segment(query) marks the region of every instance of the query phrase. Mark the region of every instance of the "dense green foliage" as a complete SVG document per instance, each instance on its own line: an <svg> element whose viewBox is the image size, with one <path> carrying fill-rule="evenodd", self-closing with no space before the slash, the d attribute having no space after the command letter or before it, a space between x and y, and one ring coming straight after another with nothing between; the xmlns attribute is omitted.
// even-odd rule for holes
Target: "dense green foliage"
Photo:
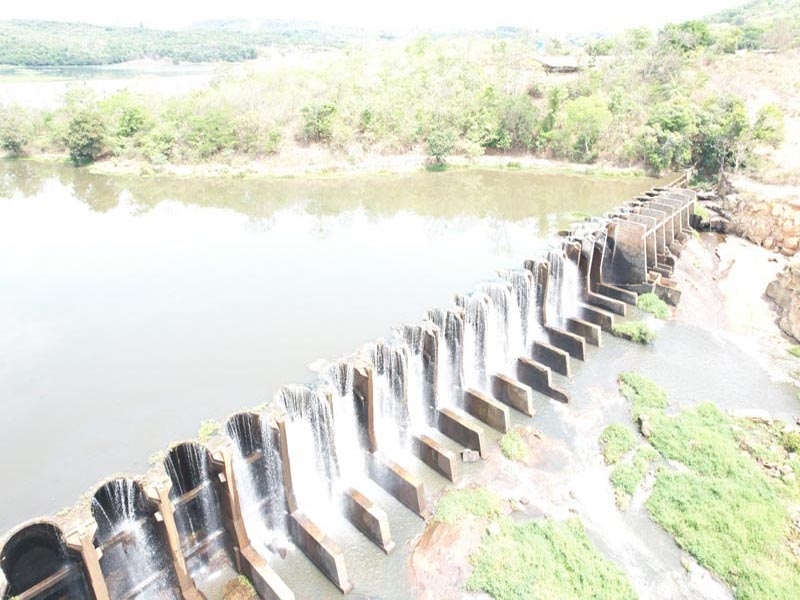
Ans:
<svg viewBox="0 0 800 600"><path fill-rule="evenodd" d="M620 424L611 424L601 434L600 439L606 464L613 464L619 461L624 455L635 447L637 443L637 438L635 433L627 426Z"/></svg>
<svg viewBox="0 0 800 600"><path fill-rule="evenodd" d="M646 293L638 296L637 301L637 307L655 316L660 319L668 319L670 315L669 306L654 293Z"/></svg>
<svg viewBox="0 0 800 600"><path fill-rule="evenodd" d="M612 335L640 343L645 344L651 343L656 339L656 335L648 325L642 321L628 321L618 324L614 324L612 328Z"/></svg>
<svg viewBox="0 0 800 600"><path fill-rule="evenodd" d="M340 46L343 42L343 35L316 29L297 28L289 29L277 25L262 31L248 32L220 27L173 31L150 29L142 27L110 27L85 24L39 21L0 21L0 64L24 66L68 66L112 64L141 59L165 59L177 62L243 61L256 58L260 47L290 43L321 47Z"/></svg>
<svg viewBox="0 0 800 600"><path fill-rule="evenodd" d="M735 49L761 49L780 50L790 47L796 47L800 42L800 4L795 0L754 0L743 5L722 11L706 19L720 36L722 31L731 39Z"/></svg>
<svg viewBox="0 0 800 600"><path fill-rule="evenodd" d="M491 519L498 517L502 510L502 500L486 488L474 487L463 489L451 489L446 492L437 505L433 520L437 522L449 524L457 524L468 516Z"/></svg>
<svg viewBox="0 0 800 600"><path fill-rule="evenodd" d="M500 533L485 536L477 552L471 557L475 568L467 584L469 590L486 592L497 600L512 600L542 598L582 599L589 598L611 600L634 599L636 594L620 569L601 555L587 536L582 524L576 519L561 522L550 519L530 521L518 524L507 518L499 520Z"/></svg>
<svg viewBox="0 0 800 600"><path fill-rule="evenodd" d="M795 472L800 466L795 454L790 454L793 442L779 423L774 425L734 419L723 414L714 405L704 404L669 417L664 410L666 395L650 380L632 372L620 375L621 392L632 401L632 412L635 419L647 406L650 430L649 445L643 443L629 465L621 463L612 473L612 482L619 493L629 495L637 489L651 462L661 456L680 468L663 465L656 472L656 481L646 507L652 518L674 536L679 545L692 554L697 560L731 585L737 598L793 598L800 587L800 559L792 550L800 539L800 534L791 522L791 511L800 499L800 487L795 479L767 475L766 465L785 465Z"/></svg>
<svg viewBox="0 0 800 600"><path fill-rule="evenodd" d="M528 458L528 448L520 430L515 428L503 435L499 442L500 447L504 455L509 459L514 461L521 462Z"/></svg>

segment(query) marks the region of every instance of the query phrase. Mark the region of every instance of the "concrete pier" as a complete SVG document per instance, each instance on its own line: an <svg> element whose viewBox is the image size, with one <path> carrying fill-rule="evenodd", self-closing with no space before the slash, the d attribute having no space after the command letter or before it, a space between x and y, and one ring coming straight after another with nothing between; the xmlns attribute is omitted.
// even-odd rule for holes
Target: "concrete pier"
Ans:
<svg viewBox="0 0 800 600"><path fill-rule="evenodd" d="M472 420L468 415L457 409L449 408L442 408L438 410L438 417L437 426L440 432L464 447L478 452L483 458L486 452L483 429Z"/></svg>
<svg viewBox="0 0 800 600"><path fill-rule="evenodd" d="M459 475L459 458L455 453L448 449L428 435L423 434L413 436L412 441L412 446L415 456L432 469L452 482L457 482Z"/></svg>
<svg viewBox="0 0 800 600"><path fill-rule="evenodd" d="M496 430L505 433L509 430L510 417L508 407L497 400L475 389L470 389L465 391L464 396L464 404L466 412Z"/></svg>
<svg viewBox="0 0 800 600"><path fill-rule="evenodd" d="M529 386L535 391L539 392L548 397L565 403L569 403L569 394L564 390L553 385L551 379L551 374L550 369L545 366L530 359L522 357L518 359L518 379Z"/></svg>
<svg viewBox="0 0 800 600"><path fill-rule="evenodd" d="M368 457L368 469L370 477L379 485L410 510L422 518L426 517L427 506L422 482L413 474L400 465L389 458L374 453Z"/></svg>
<svg viewBox="0 0 800 600"><path fill-rule="evenodd" d="M395 543L392 539L390 531L388 517L385 511L378 506L363 493L352 487L344 491L344 500L345 510L348 520L371 541L388 554L395 548Z"/></svg>
<svg viewBox="0 0 800 600"><path fill-rule="evenodd" d="M530 417L536 415L533 406L532 391L530 387L517 380L502 374L496 374L491 377L491 384L492 394L496 399L505 404Z"/></svg>
<svg viewBox="0 0 800 600"><path fill-rule="evenodd" d="M348 577L343 553L337 544L331 539L308 517L299 510L292 513L289 517L289 532L293 541L302 551L333 584L343 593L348 593L354 588Z"/></svg>

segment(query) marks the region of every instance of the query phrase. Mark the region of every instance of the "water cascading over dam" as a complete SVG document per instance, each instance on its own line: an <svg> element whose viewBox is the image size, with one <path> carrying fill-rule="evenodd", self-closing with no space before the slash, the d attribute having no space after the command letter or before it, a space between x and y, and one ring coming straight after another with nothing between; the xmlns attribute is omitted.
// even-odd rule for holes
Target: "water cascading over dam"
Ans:
<svg viewBox="0 0 800 600"><path fill-rule="evenodd" d="M674 305L681 295L670 276L689 232L695 194L672 187L652 190L608 214L576 225L555 242L549 252L455 297L452 306L430 309L420 323L399 326L391 339L370 344L349 357L327 365L309 386L285 386L264 410L235 413L226 422L220 434L204 444L193 440L172 446L166 454L161 472L146 479L114 478L99 486L86 510L67 522L42 518L22 525L9 534L0 551L0 597L34 599L219 598L221 583L239 573L249 578L261 598L290 600L295 595L273 568L291 548L297 548L344 594L360 583L350 580L340 542L327 532L333 521L344 520L386 554L394 549L388 514L375 499L378 486L418 516L428 515L426 490L418 474L422 468L451 481L459 481L461 460L485 455L485 429L508 431L512 410L533 418L537 402L569 402L569 393L552 375L569 376L575 362L587 359L587 346L602 346L602 336L642 293L653 292Z"/></svg>

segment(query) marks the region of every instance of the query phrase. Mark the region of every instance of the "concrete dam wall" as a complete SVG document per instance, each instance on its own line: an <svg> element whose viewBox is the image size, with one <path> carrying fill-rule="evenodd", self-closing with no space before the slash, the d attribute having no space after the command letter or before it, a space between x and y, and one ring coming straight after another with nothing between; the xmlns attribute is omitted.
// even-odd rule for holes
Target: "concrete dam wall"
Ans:
<svg viewBox="0 0 800 600"><path fill-rule="evenodd" d="M452 307L430 310L420 323L398 327L392 339L368 344L352 355L324 367L313 386L285 386L264 410L232 414L209 443L189 441L171 446L163 461L163 469L144 480L119 477L102 482L89 501L90 510L66 524L44 517L21 525L8 534L0 549L0 597L30 600L57 599L214 598L209 582L219 575L247 577L261 598L288 600L296 596L268 563L294 545L344 594L353 589L342 549L326 530L329 514L343 515L370 542L388 554L395 548L387 512L370 496L370 485L377 484L413 513L424 518L428 513L424 483L406 464L417 461L446 481L458 482L463 460L477 460L486 453L486 429L508 432L512 410L532 418L537 396L568 404L571 392L555 384L552 373L570 376L573 360L585 361L588 346L602 346L602 337L642 294L652 292L674 305L681 293L671 278L676 259L691 232L695 193L674 186L654 189L604 216L588 219L561 233L549 252L455 297Z"/></svg>

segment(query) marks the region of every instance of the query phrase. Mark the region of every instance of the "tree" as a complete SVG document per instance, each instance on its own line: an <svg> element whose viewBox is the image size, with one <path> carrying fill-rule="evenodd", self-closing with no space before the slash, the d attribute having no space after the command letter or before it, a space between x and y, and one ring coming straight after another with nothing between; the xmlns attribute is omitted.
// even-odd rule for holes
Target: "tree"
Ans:
<svg viewBox="0 0 800 600"><path fill-rule="evenodd" d="M303 121L303 137L305 141L325 142L331 139L333 131L333 119L336 112L336 106L330 103L316 103L305 106L301 110Z"/></svg>
<svg viewBox="0 0 800 600"><path fill-rule="evenodd" d="M428 155L434 159L436 165L444 165L446 156L452 151L455 145L456 137L455 133L449 129L442 129L436 128L427 137L427 143Z"/></svg>
<svg viewBox="0 0 800 600"><path fill-rule="evenodd" d="M0 148L7 152L13 156L21 156L24 152L25 146L29 143L33 128L29 118L22 108L18 107L10 107L4 110L0 110Z"/></svg>
<svg viewBox="0 0 800 600"><path fill-rule="evenodd" d="M784 115L779 107L769 104L762 107L757 114L755 122L753 126L753 134L756 140L764 142L773 146L777 146L783 141L785 128L784 119Z"/></svg>
<svg viewBox="0 0 800 600"><path fill-rule="evenodd" d="M740 98L732 96L724 96L708 101L700 115L697 137L694 146L694 158L700 173L707 176L716 175L721 179L725 170L729 168L737 170L746 158L750 148L749 124L744 103Z"/></svg>
<svg viewBox="0 0 800 600"><path fill-rule="evenodd" d="M64 142L68 150L71 161L76 165L86 164L95 160L103 153L106 133L106 126L98 112L88 109L84 109L73 115L68 124Z"/></svg>
<svg viewBox="0 0 800 600"><path fill-rule="evenodd" d="M604 100L596 95L592 96L576 98L565 103L566 120L564 124L564 133L571 152L572 158L586 162L592 162L597 156L595 145L611 123L612 116Z"/></svg>

